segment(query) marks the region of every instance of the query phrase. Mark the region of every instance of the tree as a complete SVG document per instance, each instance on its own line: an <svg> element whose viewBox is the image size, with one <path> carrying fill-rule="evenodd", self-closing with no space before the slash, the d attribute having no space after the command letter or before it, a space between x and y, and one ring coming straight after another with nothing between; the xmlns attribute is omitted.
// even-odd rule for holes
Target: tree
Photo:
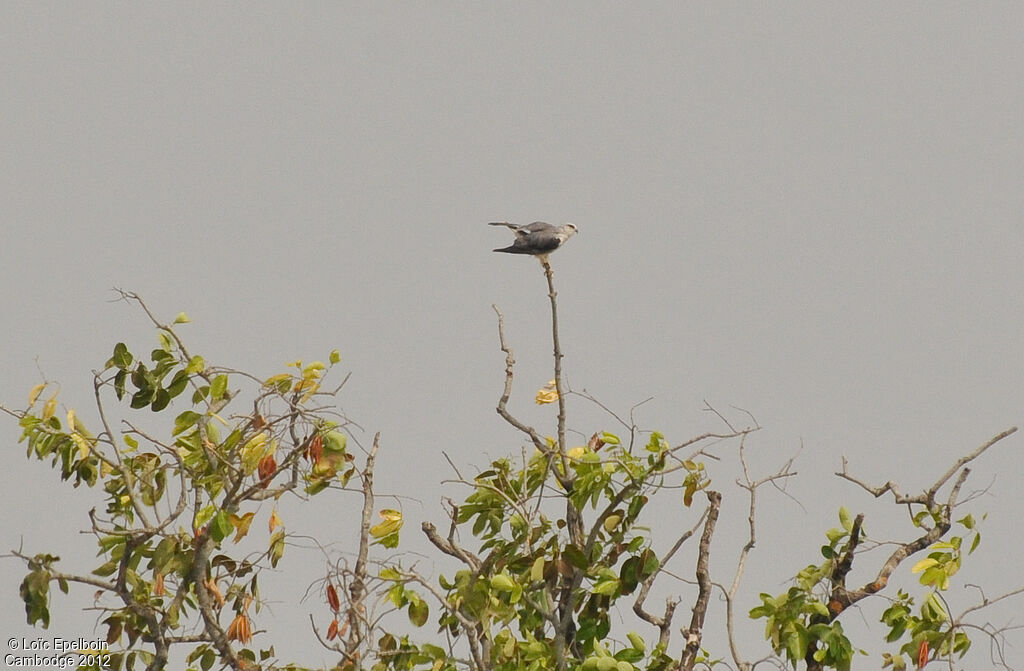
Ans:
<svg viewBox="0 0 1024 671"><path fill-rule="evenodd" d="M953 614L942 597L964 560L980 543L979 520L961 508L972 498L961 494L972 462L1016 431L1004 430L956 461L923 492L905 495L895 481L872 487L849 472L845 460L838 476L909 511L916 534L889 542L885 558L865 545L864 516L839 507L839 526L826 531L820 557L796 572L791 588L748 605L739 590L756 542L759 490L796 476L791 459L769 474L750 475L745 449L759 424L744 412L744 427L708 406L723 428L674 443L608 411L622 431L595 430L583 446L567 442L566 396L597 400L564 387L553 271L543 262L551 309L554 376L536 402L559 404L554 438L517 419L508 406L514 384L515 358L496 307L499 342L505 357L505 377L496 412L526 441L524 450L470 476L452 462L456 481L469 491L460 502L447 498L446 532L425 521L421 530L450 572L432 580L400 554L380 554L397 548L404 520L400 510L377 508L373 477L381 436L360 447L332 402L347 380L327 387L341 356L332 351L325 362L292 362L288 371L264 378L206 362L187 348L179 332L186 315L164 324L135 294L121 294L140 307L156 327L158 344L145 361L120 342L94 381L92 430L74 408L57 413L58 398L45 381L31 391L27 410L4 410L18 419L30 458L48 459L64 481L100 489L106 505L88 512L89 528L100 550L100 562L87 573L66 572L55 554L12 551L29 569L19 588L29 624L48 626L53 583L66 593L73 583L96 590L109 648L93 667L165 669L174 649L182 649L189 668L301 669L297 663L276 658L273 632L255 630L264 601L259 578L282 563L290 536L275 504L286 496L311 509L329 491L353 494L358 525L352 556L331 559L314 586L324 605L311 618L313 636L337 655L337 669L632 669L757 668L849 669L858 650L842 628L843 617L854 604L887 595L880 633L893 648L882 661L896 670L940 661L953 669L972 645L968 633L990 637L1002 664L1004 629L982 629L972 619L994 602L1021 594L1023 588ZM741 470L737 483L746 501L746 541L724 581L712 572L710 560L725 493L712 488L709 464L724 449L735 450ZM693 589L653 608L648 600L667 571L680 572L679 549L696 543ZM689 521L670 538L653 536L648 504L656 498L677 497ZM718 659L702 646L713 595L723 601L728 650ZM736 632L737 619L764 619L767 645L752 659ZM918 593L887 589L891 575L906 568L921 575ZM417 628L435 620L438 634L412 637L390 616L398 608ZM864 585L848 585L854 564L873 575ZM141 413L167 418L166 426L154 431ZM265 539L249 532L265 524ZM633 623L615 622L631 612Z"/></svg>

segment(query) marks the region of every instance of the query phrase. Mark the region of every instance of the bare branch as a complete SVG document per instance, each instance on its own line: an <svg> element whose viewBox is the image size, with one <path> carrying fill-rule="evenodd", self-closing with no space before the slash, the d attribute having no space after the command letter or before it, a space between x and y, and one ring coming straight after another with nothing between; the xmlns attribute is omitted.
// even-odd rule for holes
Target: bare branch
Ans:
<svg viewBox="0 0 1024 671"><path fill-rule="evenodd" d="M635 614L645 621L659 629L659 645L667 647L671 632L670 630L675 609L679 602L677 599L667 599L665 612L663 616L655 616L645 610L643 606L655 580L685 541L689 539L704 522L711 508L706 508L692 528L683 533L661 559L657 570L645 579L642 583L636 599L632 607Z"/></svg>
<svg viewBox="0 0 1024 671"><path fill-rule="evenodd" d="M842 470L834 474L839 477L854 483L877 498L890 491L893 493L895 502L900 504L915 503L927 506L934 502L934 498L938 491L960 468L977 458L988 449L1000 441L1016 432L1018 427L1012 427L990 439L970 453L959 458L954 465L936 480L931 487L920 494L912 496L902 494L897 483L889 481L880 486L871 486L849 474L847 458L843 457L842 462Z"/></svg>
<svg viewBox="0 0 1024 671"><path fill-rule="evenodd" d="M745 571L747 560L756 543L756 500L758 488L769 483L774 484L780 480L796 475L792 470L793 458L789 459L776 473L754 481L751 481L745 453L745 435L740 441L738 450L744 481L737 480L737 485L746 490L749 498L748 515L749 536L739 555L732 583L727 591L721 584L717 586L722 590L726 604L726 630L731 655L738 669L742 671L753 668L754 664L741 659L735 628L735 600Z"/></svg>
<svg viewBox="0 0 1024 671"><path fill-rule="evenodd" d="M692 671L699 651L711 589L711 583L709 565L709 558L711 542L718 517L721 503L721 493L709 490L707 494L710 506L699 546L696 573L698 585L698 597L693 608L691 621L688 629L681 630L686 642L680 662L680 667L686 671Z"/></svg>
<svg viewBox="0 0 1024 671"><path fill-rule="evenodd" d="M538 450L548 451L547 445L535 429L521 422L507 410L507 404L511 395L513 383L515 361L513 352L505 339L503 315L496 305L491 305L497 316L500 347L505 354L505 382L503 391L496 408L497 413L508 423L528 436Z"/></svg>
<svg viewBox="0 0 1024 671"><path fill-rule="evenodd" d="M363 504L360 525L358 553L349 590L349 599L348 618L349 630L345 650L347 657L355 655L370 632L364 631L360 624L360 611L365 612L365 602L367 595L367 560L370 541L370 530L374 505L374 494L373 485L375 460L379 447L380 432L374 435L371 451L367 457L361 478L362 486Z"/></svg>

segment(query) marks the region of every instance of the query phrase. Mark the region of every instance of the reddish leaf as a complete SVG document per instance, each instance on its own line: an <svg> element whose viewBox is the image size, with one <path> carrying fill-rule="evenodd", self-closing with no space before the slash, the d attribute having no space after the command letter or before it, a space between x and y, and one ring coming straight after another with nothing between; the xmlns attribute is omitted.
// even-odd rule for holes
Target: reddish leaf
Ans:
<svg viewBox="0 0 1024 671"><path fill-rule="evenodd" d="M327 640L332 640L338 636L339 630L339 626L338 621L336 618L332 620L327 633Z"/></svg>
<svg viewBox="0 0 1024 671"><path fill-rule="evenodd" d="M229 626L227 633L228 640L236 640L243 644L249 643L252 638L252 632L251 623L247 615L243 613L238 613Z"/></svg>
<svg viewBox="0 0 1024 671"><path fill-rule="evenodd" d="M329 605L333 612L336 613L340 610L340 601L336 589L332 584L328 583L327 590L327 597Z"/></svg>
<svg viewBox="0 0 1024 671"><path fill-rule="evenodd" d="M929 645L927 640L923 640L920 644L918 652L917 667L922 670L929 661Z"/></svg>
<svg viewBox="0 0 1024 671"><path fill-rule="evenodd" d="M314 463L318 462L322 456L323 450L323 440L321 434L315 434L310 440L306 452L306 456L310 463Z"/></svg>
<svg viewBox="0 0 1024 671"><path fill-rule="evenodd" d="M120 620L108 620L109 622L108 631L106 641L109 646L120 639L122 631L122 624Z"/></svg>
<svg viewBox="0 0 1024 671"><path fill-rule="evenodd" d="M277 469L277 464L273 454L268 454L260 459L258 463L258 473L260 480L261 487L267 487L275 474Z"/></svg>

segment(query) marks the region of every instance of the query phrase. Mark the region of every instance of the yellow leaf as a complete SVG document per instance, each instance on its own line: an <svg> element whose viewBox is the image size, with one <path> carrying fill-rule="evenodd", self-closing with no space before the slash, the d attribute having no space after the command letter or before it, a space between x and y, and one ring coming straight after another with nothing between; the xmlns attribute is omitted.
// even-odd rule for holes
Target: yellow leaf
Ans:
<svg viewBox="0 0 1024 671"><path fill-rule="evenodd" d="M273 440L268 443L268 432L262 431L254 435L240 448L239 453L241 461L242 470L245 475L250 475L256 471L260 460L270 451L274 449L276 445L276 440Z"/></svg>
<svg viewBox="0 0 1024 671"><path fill-rule="evenodd" d="M236 529L236 534L233 540L234 544L238 542L247 535L252 521L256 513L252 512L248 512L241 516L233 514L229 515L229 520L234 528Z"/></svg>
<svg viewBox="0 0 1024 671"><path fill-rule="evenodd" d="M381 538L393 534L400 530L403 524L402 515L400 511L389 509L385 509L380 511L379 515L384 521L379 524L374 526L369 530L371 535L376 538Z"/></svg>
<svg viewBox="0 0 1024 671"><path fill-rule="evenodd" d="M276 506L272 511L269 521L268 526L268 530L271 534L277 526L283 526L283 524L279 516L278 517Z"/></svg>
<svg viewBox="0 0 1024 671"><path fill-rule="evenodd" d="M535 401L538 405L550 404L558 400L559 396L558 394L555 380L550 380L546 386L538 390Z"/></svg>
<svg viewBox="0 0 1024 671"><path fill-rule="evenodd" d="M578 446L572 448L567 451L567 456L571 459L581 459L586 452L586 447L582 446Z"/></svg>
<svg viewBox="0 0 1024 671"><path fill-rule="evenodd" d="M262 384L266 387L275 387L279 382L292 379L292 375L285 373L275 375L265 380Z"/></svg>
<svg viewBox="0 0 1024 671"><path fill-rule="evenodd" d="M543 580L543 574L545 563L545 556L540 556L535 561L531 569L531 579L534 583Z"/></svg>
<svg viewBox="0 0 1024 671"><path fill-rule="evenodd" d="M293 392L297 393L309 389L317 387L318 385L314 378L308 377L304 377L297 381L293 388Z"/></svg>
<svg viewBox="0 0 1024 671"><path fill-rule="evenodd" d="M33 387L30 391L28 400L29 402L29 407L33 406L37 399L39 395L43 390L47 386L46 383L39 383Z"/></svg>
<svg viewBox="0 0 1024 671"><path fill-rule="evenodd" d="M915 564L911 569L912 573L919 573L924 571L934 566L938 565L938 561L932 558L925 558Z"/></svg>
<svg viewBox="0 0 1024 671"><path fill-rule="evenodd" d="M319 377L326 368L325 364L320 361L314 361L304 367L302 371L304 377Z"/></svg>
<svg viewBox="0 0 1024 671"><path fill-rule="evenodd" d="M57 401L57 397L56 392L45 404L41 416L44 421L50 419L54 414L56 409Z"/></svg>
<svg viewBox="0 0 1024 671"><path fill-rule="evenodd" d="M90 447L88 441L79 434L77 433L72 433L71 437L79 449L79 455L82 460L89 456Z"/></svg>
<svg viewBox="0 0 1024 671"><path fill-rule="evenodd" d="M402 526L401 522L387 521L388 522L383 522L370 528L370 534L375 538L382 538L390 535L400 530Z"/></svg>
<svg viewBox="0 0 1024 671"><path fill-rule="evenodd" d="M240 451L244 453L261 449L264 446L268 439L269 435L266 431L260 431L252 436L242 447Z"/></svg>
<svg viewBox="0 0 1024 671"><path fill-rule="evenodd" d="M75 429L75 420L76 416L73 408L67 411L66 420L67 418L67 427L69 432L73 432Z"/></svg>
<svg viewBox="0 0 1024 671"><path fill-rule="evenodd" d="M316 394L320 387L319 383L314 383L304 395L300 398L299 403L302 404L306 403L312 396Z"/></svg>

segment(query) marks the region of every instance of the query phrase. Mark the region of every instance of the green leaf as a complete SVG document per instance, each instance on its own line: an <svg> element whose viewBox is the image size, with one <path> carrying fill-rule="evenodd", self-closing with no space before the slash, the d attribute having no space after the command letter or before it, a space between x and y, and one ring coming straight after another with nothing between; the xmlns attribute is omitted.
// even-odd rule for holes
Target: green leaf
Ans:
<svg viewBox="0 0 1024 671"><path fill-rule="evenodd" d="M305 491L308 494L312 496L318 494L328 488L331 483L331 477L323 477L321 478L317 478L311 481L309 485L306 486Z"/></svg>
<svg viewBox="0 0 1024 671"><path fill-rule="evenodd" d="M135 393L130 402L130 407L134 409L140 409L149 405L153 400L155 393L151 387L146 386Z"/></svg>
<svg viewBox="0 0 1024 671"><path fill-rule="evenodd" d="M848 532L852 530L853 525L853 521L851 515L849 511L845 506L841 506L839 510L839 517L842 527Z"/></svg>
<svg viewBox="0 0 1024 671"><path fill-rule="evenodd" d="M167 391L170 397L172 398L176 397L182 393L186 387L189 379L189 375L187 371L183 369L176 373L167 387Z"/></svg>
<svg viewBox="0 0 1024 671"><path fill-rule="evenodd" d="M660 452L663 448L663 436L660 432L654 431L651 435L649 441L646 446L646 450L655 453Z"/></svg>
<svg viewBox="0 0 1024 671"><path fill-rule="evenodd" d="M411 623L417 627L421 627L427 622L429 615L429 605L414 593L410 592L408 595L410 599L408 610L408 616Z"/></svg>
<svg viewBox="0 0 1024 671"><path fill-rule="evenodd" d="M819 601L810 601L807 605L810 612L826 617L830 615L828 607L824 604Z"/></svg>
<svg viewBox="0 0 1024 671"><path fill-rule="evenodd" d="M397 581L402 579L402 574L396 569L392 567L387 567L380 570L379 577L383 580ZM449 587L445 589L451 589Z"/></svg>
<svg viewBox="0 0 1024 671"><path fill-rule="evenodd" d="M199 528L205 525L213 516L217 511L216 507L212 504L209 504L198 511L196 514L193 522L196 528Z"/></svg>
<svg viewBox="0 0 1024 671"><path fill-rule="evenodd" d="M104 577L109 576L116 572L118 568L118 562L114 561L110 561L105 563L92 571L93 574L97 576Z"/></svg>
<svg viewBox="0 0 1024 671"><path fill-rule="evenodd" d="M121 369L115 376L114 381L115 395L119 401L123 399L125 392L125 385L128 375L128 371L125 369Z"/></svg>
<svg viewBox="0 0 1024 671"><path fill-rule="evenodd" d="M339 351L335 349L331 351L329 356L329 360L332 365L339 363L341 359Z"/></svg>
<svg viewBox="0 0 1024 671"><path fill-rule="evenodd" d="M826 536L830 542L834 544L839 540L846 536L849 533L846 530L837 528L831 528L826 532Z"/></svg>
<svg viewBox="0 0 1024 671"><path fill-rule="evenodd" d="M619 588L621 582L617 579L603 579L595 584L592 590L593 593L608 596L614 596Z"/></svg>
<svg viewBox="0 0 1024 671"><path fill-rule="evenodd" d="M198 404L204 400L208 396L209 390L209 385L200 385L194 392L191 399L193 404Z"/></svg>
<svg viewBox="0 0 1024 671"><path fill-rule="evenodd" d="M654 552L649 547L641 553L640 558L643 563L642 568L641 579L645 579L656 572L660 567L660 561Z"/></svg>
<svg viewBox="0 0 1024 671"><path fill-rule="evenodd" d="M499 592L509 592L513 590L515 583L511 577L511 576L506 573L499 573L492 576L489 581L492 589Z"/></svg>
<svg viewBox="0 0 1024 671"><path fill-rule="evenodd" d="M579 548L572 544L567 544L562 552L562 556L572 565L579 569L585 569L589 567L589 562L584 554Z"/></svg>
<svg viewBox="0 0 1024 671"><path fill-rule="evenodd" d="M270 543L269 554L272 567L276 567L284 552L285 546L285 533L284 529L279 529L271 538Z"/></svg>
<svg viewBox="0 0 1024 671"><path fill-rule="evenodd" d="M151 407L152 412L159 412L166 408L170 402L171 396L167 390L161 388L156 391Z"/></svg>
<svg viewBox="0 0 1024 671"><path fill-rule="evenodd" d="M224 374L219 374L212 380L210 391L210 396L213 401L217 401L222 398L227 389L228 381L228 377Z"/></svg>
<svg viewBox="0 0 1024 671"><path fill-rule="evenodd" d="M341 453L345 452L347 445L347 438L345 434L339 431L329 431L323 438L323 448L325 453Z"/></svg>
<svg viewBox="0 0 1024 671"><path fill-rule="evenodd" d="M128 351L127 347L124 343L120 342L115 345L112 359L113 365L121 369L125 369L130 366L133 360L132 354Z"/></svg>
<svg viewBox="0 0 1024 671"><path fill-rule="evenodd" d="M182 324L189 323L191 321L185 312L180 312L176 317L173 323L176 324Z"/></svg>
<svg viewBox="0 0 1024 671"><path fill-rule="evenodd" d="M200 373L205 369L205 362L202 356L196 355L191 358L185 371L191 374Z"/></svg>
<svg viewBox="0 0 1024 671"><path fill-rule="evenodd" d="M34 626L37 621L41 621L44 628L48 628L50 617L48 606L49 572L44 570L34 570L25 577L20 586L20 593L25 606L27 623Z"/></svg>
<svg viewBox="0 0 1024 671"><path fill-rule="evenodd" d="M627 637L633 649L643 652L645 649L645 643L643 639L640 635L635 632L631 632L627 633Z"/></svg>
<svg viewBox="0 0 1024 671"><path fill-rule="evenodd" d="M219 542L232 532L233 527L231 523L229 514L223 510L219 510L211 522L211 535L215 541Z"/></svg>
<svg viewBox="0 0 1024 671"><path fill-rule="evenodd" d="M201 416L196 412L187 410L178 415L175 419L172 435L177 436L186 431L194 427Z"/></svg>

